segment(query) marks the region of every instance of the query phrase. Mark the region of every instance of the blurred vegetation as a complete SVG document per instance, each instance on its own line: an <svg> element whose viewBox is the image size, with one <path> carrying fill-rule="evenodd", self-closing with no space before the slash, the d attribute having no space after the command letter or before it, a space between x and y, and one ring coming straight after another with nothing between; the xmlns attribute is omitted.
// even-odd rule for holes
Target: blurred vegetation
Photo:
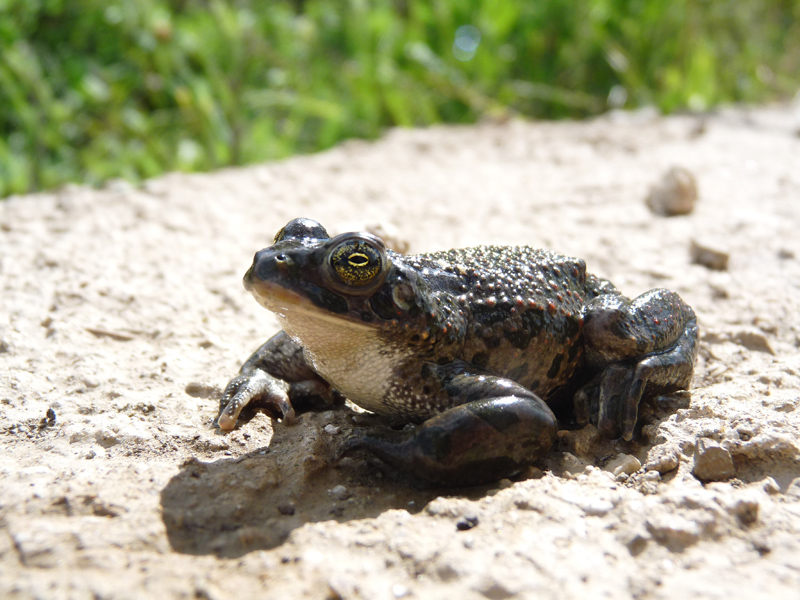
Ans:
<svg viewBox="0 0 800 600"><path fill-rule="evenodd" d="M170 170L203 170L324 149L347 137L375 137L386 127L474 121L482 117L515 114L540 118L581 117L616 107L655 106L664 111L704 109L722 102L755 102L794 94L800 81L800 0L538 0L534 2L449 0L0 0L0 196L56 186L67 181L98 183L117 176L137 181Z"/></svg>

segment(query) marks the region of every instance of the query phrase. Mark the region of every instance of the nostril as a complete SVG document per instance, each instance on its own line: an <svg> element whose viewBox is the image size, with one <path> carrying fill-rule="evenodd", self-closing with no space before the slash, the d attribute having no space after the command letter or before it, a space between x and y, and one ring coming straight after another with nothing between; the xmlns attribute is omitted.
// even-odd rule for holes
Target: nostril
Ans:
<svg viewBox="0 0 800 600"><path fill-rule="evenodd" d="M267 248L257 253L251 270L253 276L262 281L270 281L279 273L286 273L291 270L295 262L291 254L282 252L276 253L270 252Z"/></svg>
<svg viewBox="0 0 800 600"><path fill-rule="evenodd" d="M277 267L282 268L290 267L293 263L292 258L288 255L284 253L276 254L274 258Z"/></svg>

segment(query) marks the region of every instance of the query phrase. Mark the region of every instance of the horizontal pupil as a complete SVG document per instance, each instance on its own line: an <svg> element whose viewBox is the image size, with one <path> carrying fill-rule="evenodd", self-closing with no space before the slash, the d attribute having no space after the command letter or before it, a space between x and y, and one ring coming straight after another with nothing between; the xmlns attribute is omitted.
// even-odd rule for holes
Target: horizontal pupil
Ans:
<svg viewBox="0 0 800 600"><path fill-rule="evenodd" d="M351 266L356 267L361 267L366 266L369 262L369 258L365 254L357 253L353 253L348 258L348 262Z"/></svg>

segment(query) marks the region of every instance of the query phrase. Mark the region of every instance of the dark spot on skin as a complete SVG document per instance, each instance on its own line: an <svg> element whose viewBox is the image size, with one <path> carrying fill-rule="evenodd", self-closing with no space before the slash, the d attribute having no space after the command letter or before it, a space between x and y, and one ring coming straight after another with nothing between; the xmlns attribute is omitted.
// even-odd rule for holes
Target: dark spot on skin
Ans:
<svg viewBox="0 0 800 600"><path fill-rule="evenodd" d="M569 348L567 356L568 362L572 363L579 354L583 345L579 342L577 343L573 343Z"/></svg>
<svg viewBox="0 0 800 600"><path fill-rule="evenodd" d="M324 309L334 313L344 313L348 312L348 304L345 298L328 290L321 288L316 288L309 291L307 295L314 304Z"/></svg>
<svg viewBox="0 0 800 600"><path fill-rule="evenodd" d="M580 324L579 319L575 318L568 319L566 324L565 331L566 336L570 339L574 337L579 333L580 329Z"/></svg>
<svg viewBox="0 0 800 600"><path fill-rule="evenodd" d="M560 371L561 365L564 356L563 354L559 354L555 356L555 357L547 374L548 379L555 379Z"/></svg>
<svg viewBox="0 0 800 600"><path fill-rule="evenodd" d="M512 380L518 382L522 380L528 372L529 368L529 364L524 363L508 371L507 377Z"/></svg>
<svg viewBox="0 0 800 600"><path fill-rule="evenodd" d="M623 319L621 314L615 313L612 318L607 329L610 332L617 338L622 339L627 339L630 334Z"/></svg>
<svg viewBox="0 0 800 600"><path fill-rule="evenodd" d="M543 309L533 308L524 311L520 316L516 330L512 331L506 331L505 336L513 346L519 349L525 349L533 338L537 337L544 326L545 318Z"/></svg>
<svg viewBox="0 0 800 600"><path fill-rule="evenodd" d="M452 445L451 436L451 432L449 432L443 427L428 427L425 431L425 435L419 436L417 440L419 444L419 450L421 454L437 462L441 462L450 455Z"/></svg>
<svg viewBox="0 0 800 600"><path fill-rule="evenodd" d="M375 315L384 320L391 320L398 317L398 310L392 298L391 291L389 286L385 286L371 297L369 301L372 311Z"/></svg>
<svg viewBox="0 0 800 600"><path fill-rule="evenodd" d="M503 340L503 322L508 316L508 312L498 308L494 308L489 310L485 309L473 309L473 317L477 326L475 330L480 332L480 337L484 344L488 349L493 350L498 347Z"/></svg>
<svg viewBox="0 0 800 600"><path fill-rule="evenodd" d="M439 377L439 373L436 367L430 363L425 362L422 366L420 371L420 375L423 380L429 380L436 377L437 381Z"/></svg>
<svg viewBox="0 0 800 600"><path fill-rule="evenodd" d="M484 352L479 352L472 356L471 362L476 365L484 368L487 366L489 359L488 353Z"/></svg>
<svg viewBox="0 0 800 600"><path fill-rule="evenodd" d="M484 344L488 349L493 350L500 346L502 339L501 335L494 334L492 331L492 334L484 335L483 340Z"/></svg>

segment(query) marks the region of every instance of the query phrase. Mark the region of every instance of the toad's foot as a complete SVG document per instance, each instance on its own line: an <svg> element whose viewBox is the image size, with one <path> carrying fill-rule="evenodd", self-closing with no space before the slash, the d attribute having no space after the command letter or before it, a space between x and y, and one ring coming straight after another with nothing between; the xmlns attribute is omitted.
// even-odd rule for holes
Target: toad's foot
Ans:
<svg viewBox="0 0 800 600"><path fill-rule="evenodd" d="M493 388L496 394L503 390L505 395L468 401L445 411L427 420L399 441L383 436L358 434L348 439L339 451L341 456L357 449L366 450L401 471L413 477L433 484L456 485L472 485L514 475L548 452L555 439L557 423L552 411L541 399L517 384L501 378L486 376L459 375L448 384L449 388L460 387L466 396L481 389Z"/></svg>
<svg viewBox="0 0 800 600"><path fill-rule="evenodd" d="M295 416L295 408L298 404L321 403L326 406L341 402L340 398L306 361L303 349L284 332L280 332L257 349L242 366L239 374L228 383L220 400L220 410L217 422L222 430L232 430L243 408L248 405L262 406L279 412L285 422L291 422Z"/></svg>
<svg viewBox="0 0 800 600"><path fill-rule="evenodd" d="M220 413L217 420L219 427L223 430L232 430L243 408L255 400L276 407L280 412L284 420L288 422L292 421L296 415L289 399L289 392L291 384L276 378L259 369L255 369L250 372L238 375L229 382L220 400Z"/></svg>
<svg viewBox="0 0 800 600"><path fill-rule="evenodd" d="M577 392L574 398L575 416L579 424L594 423L605 437L621 437L626 440L632 439L638 415L638 407L642 398L689 388L697 352L698 330L694 313L675 293L664 290L653 290L631 301L619 296L609 296L598 298L587 306L586 317L587 360L601 369L597 376Z"/></svg>

